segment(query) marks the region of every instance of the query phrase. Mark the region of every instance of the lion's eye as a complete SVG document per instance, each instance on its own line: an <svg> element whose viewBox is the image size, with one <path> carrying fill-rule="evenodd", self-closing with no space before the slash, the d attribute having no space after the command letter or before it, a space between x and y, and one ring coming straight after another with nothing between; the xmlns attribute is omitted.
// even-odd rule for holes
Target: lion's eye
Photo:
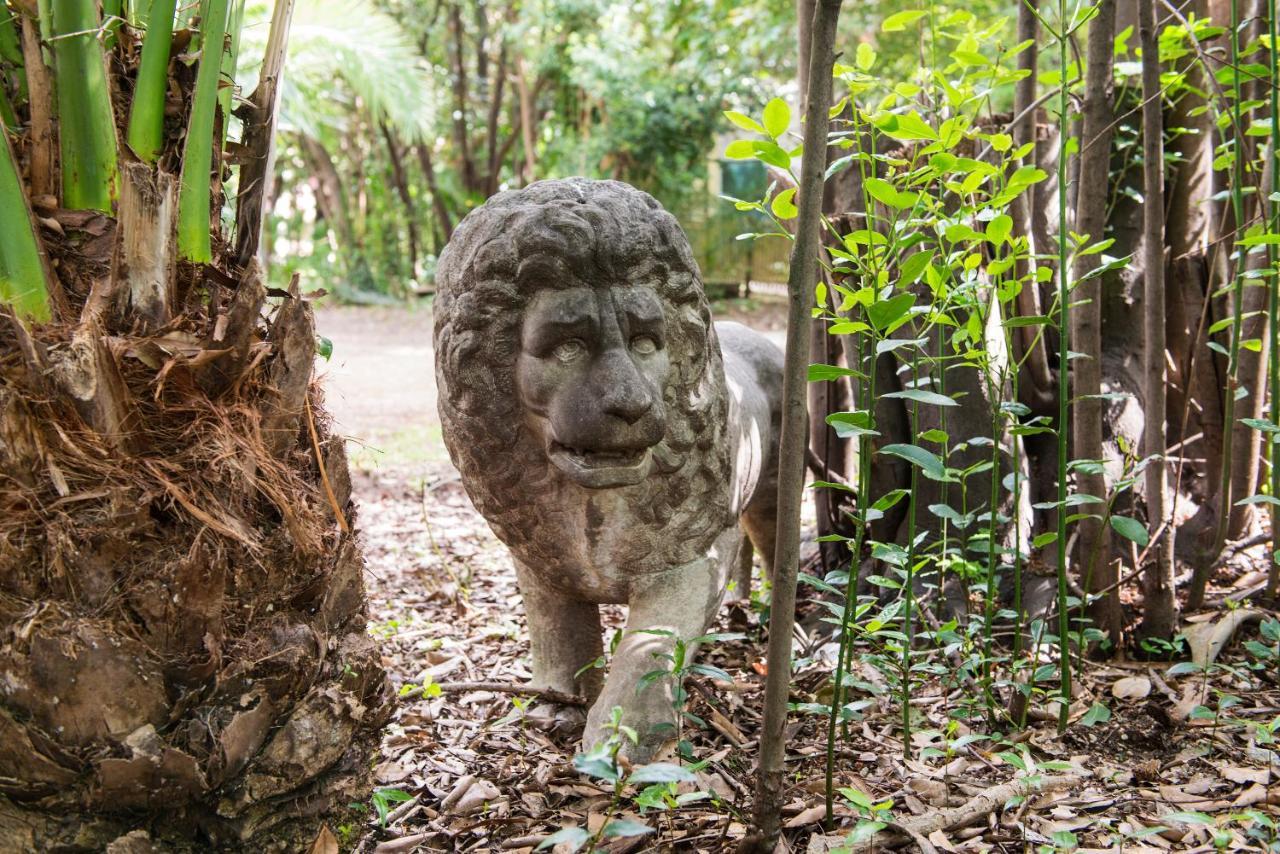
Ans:
<svg viewBox="0 0 1280 854"><path fill-rule="evenodd" d="M633 337L631 344L633 350L642 355L646 355L653 354L659 348L654 338L646 335Z"/></svg>
<svg viewBox="0 0 1280 854"><path fill-rule="evenodd" d="M561 343L555 347L553 353L559 360L567 362L575 360L585 353L586 348L584 343L578 339L572 339Z"/></svg>

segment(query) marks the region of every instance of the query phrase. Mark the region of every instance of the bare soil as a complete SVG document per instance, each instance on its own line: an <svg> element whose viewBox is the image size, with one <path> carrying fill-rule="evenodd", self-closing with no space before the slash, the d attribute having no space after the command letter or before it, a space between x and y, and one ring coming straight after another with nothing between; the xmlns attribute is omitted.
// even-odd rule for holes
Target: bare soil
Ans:
<svg viewBox="0 0 1280 854"><path fill-rule="evenodd" d="M612 817L644 822L654 832L601 846L608 851L732 851L748 828L764 666L759 607L747 600L723 608L719 630L743 632L746 638L714 645L703 658L730 673L733 682L694 677L688 710L699 718L685 732L699 761L696 783L678 784L688 803L669 810L638 804L635 789L617 806L601 784L577 773L571 765L581 724L529 698L482 690L451 690L451 682L521 683L528 678L524 619L509 557L470 504L440 444L432 366L429 310L341 309L320 310L317 331L334 342L327 397L338 430L351 436L353 474L368 565L371 634L381 642L383 662L402 695L375 768L379 789L330 828L342 847L364 852L532 850L552 832L573 825L595 830ZM961 724L947 732L947 720L964 695L927 680L913 698L913 759L903 759L900 713L871 667L854 668L867 706L844 732L835 756L837 782L887 804L895 822L919 822L1030 771L1045 779L1082 772L1086 780L1060 791L1015 801L922 837L936 851L1265 851L1264 824L1280 817L1280 761L1267 740L1271 724L1280 729L1276 660L1267 663L1235 646L1225 651L1208 674L1170 675L1168 662L1084 662L1067 732L1059 736L1041 698L1029 727L997 741ZM827 837L822 829L825 719L802 710L788 728L788 761L792 774L783 850L829 851L859 820L854 806L841 797ZM808 636L802 639L792 698L798 704L824 702L832 649L823 642L815 591L800 592ZM782 307L737 304L716 310L781 337ZM1260 556L1254 549L1219 575L1220 596L1256 583ZM1258 640L1256 619L1241 626L1236 638ZM1219 714L1184 714L1198 703ZM620 625L616 608L605 622ZM929 850L916 841L905 850Z"/></svg>

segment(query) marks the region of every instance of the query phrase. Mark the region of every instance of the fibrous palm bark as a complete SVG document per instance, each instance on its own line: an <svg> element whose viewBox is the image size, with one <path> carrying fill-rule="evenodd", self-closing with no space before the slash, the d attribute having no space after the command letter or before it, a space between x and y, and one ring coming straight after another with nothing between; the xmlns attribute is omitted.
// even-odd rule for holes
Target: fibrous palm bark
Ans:
<svg viewBox="0 0 1280 854"><path fill-rule="evenodd" d="M0 252L0 283L47 294L47 310L11 300L0 308L0 850L47 850L70 841L98 851L120 835L140 831L179 847L297 848L320 813L361 798L369 768L365 757L386 706L385 678L365 628L363 562L353 531L347 466L340 438L330 436L312 376L315 337L311 310L295 286L271 301L251 246L237 247L221 226L225 115L220 104L207 138L196 140L175 115L190 115L196 73L176 59L170 65L164 141L155 166L141 162L117 139L118 174L101 176L110 190L105 210L69 209L76 174L54 172L58 196L36 192L46 146L39 136L47 103L33 103L5 90L19 123L3 155L19 177L44 264L24 266ZM183 152L205 144L212 150L211 174L184 176L208 184L210 263L180 261L178 184ZM90 39L78 58L104 67L116 123L126 121L144 36L120 25L109 40ZM246 114L242 156L255 165L267 160L272 99L259 91ZM262 209L244 202L256 189L241 183L240 243L256 241ZM0 15L19 14L22 33L39 32L27 3L0 4ZM291 1L276 3L277 50L283 52ZM224 41L205 39L200 62L223 62ZM27 224L7 211L0 230ZM28 68L23 77L38 80L44 69ZM64 152L87 141L64 138Z"/></svg>

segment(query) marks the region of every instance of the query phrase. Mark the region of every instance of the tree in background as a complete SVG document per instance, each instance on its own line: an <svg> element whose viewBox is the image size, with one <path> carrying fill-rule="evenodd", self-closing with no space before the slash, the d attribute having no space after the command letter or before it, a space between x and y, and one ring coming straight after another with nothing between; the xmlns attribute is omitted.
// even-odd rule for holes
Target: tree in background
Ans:
<svg viewBox="0 0 1280 854"><path fill-rule="evenodd" d="M790 75L789 9L765 2L624 3L607 0L544 4L474 0L382 0L349 4L309 0L300 2L288 84L281 109L284 140L277 165L278 217L291 220L290 233L309 223L311 232L296 252L282 252L281 281L300 263L316 273L318 282L351 299L366 293L400 295L429 287L435 257L462 216L493 193L543 178L577 175L626 180L653 193L696 233L708 216L729 215L706 190L707 160L727 126L722 110L760 97L772 80ZM735 33L732 49L722 37L727 27Z"/></svg>

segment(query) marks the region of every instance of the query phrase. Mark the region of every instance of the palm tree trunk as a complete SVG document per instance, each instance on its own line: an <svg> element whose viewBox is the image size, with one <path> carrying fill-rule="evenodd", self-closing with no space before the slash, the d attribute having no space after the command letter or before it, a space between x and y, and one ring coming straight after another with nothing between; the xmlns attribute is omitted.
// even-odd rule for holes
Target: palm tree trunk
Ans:
<svg viewBox="0 0 1280 854"><path fill-rule="evenodd" d="M46 290L55 323L44 323L29 303L0 292L0 659L9 689L0 693L0 850L56 850L70 845L108 847L114 838L138 831L199 849L306 850L326 812L364 797L369 773L366 757L387 709L386 677L365 628L362 557L356 542L343 442L327 432L319 390L312 385L315 321L295 282L265 321L266 292L253 250L263 214L241 172L240 242L226 240L217 217L209 217L211 259L207 264L177 261L178 177L115 148L105 153L81 137L71 164L120 162L117 198L88 193L80 202L106 212L66 211L42 198L45 180L67 186L50 154L38 103L31 102L26 138L21 206L37 200L68 231L91 226L103 239L86 241L46 227L35 233L39 252L55 247L62 281L36 267L21 275L24 290ZM225 117L214 99L213 122L167 122L157 163L178 164L182 150L208 148L219 163ZM259 169L268 162L274 96L262 98L241 142ZM117 69L135 60L120 32L103 44ZM51 98L51 87L27 64L30 98ZM282 50L292 0L277 0L275 22ZM2 246L30 222L7 216L0 224ZM196 213L212 212L219 191L211 186ZM96 104L119 122L129 104ZM184 103L191 103L189 73L169 84L186 87ZM206 37L204 51L222 51L222 40ZM79 54L57 68L83 68Z"/></svg>

